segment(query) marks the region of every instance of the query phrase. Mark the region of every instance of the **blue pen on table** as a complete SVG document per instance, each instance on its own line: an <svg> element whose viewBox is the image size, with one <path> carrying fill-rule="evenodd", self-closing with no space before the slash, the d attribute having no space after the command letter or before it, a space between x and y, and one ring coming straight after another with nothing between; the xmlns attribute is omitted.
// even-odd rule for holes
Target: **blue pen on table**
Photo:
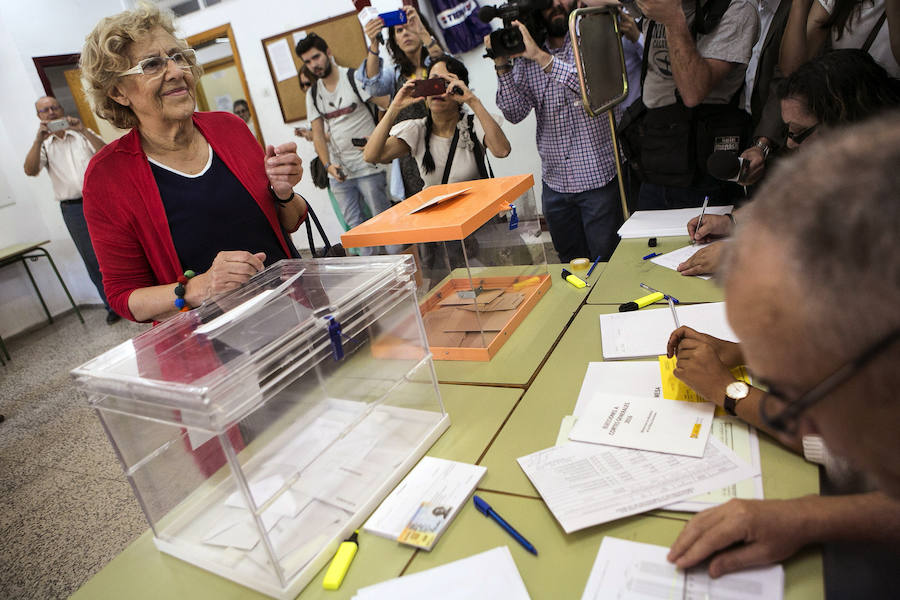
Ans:
<svg viewBox="0 0 900 600"><path fill-rule="evenodd" d="M594 260L585 277L589 278L595 268L600 261L601 257L601 255L597 255L599 256Z"/></svg>
<svg viewBox="0 0 900 600"><path fill-rule="evenodd" d="M494 520L510 535L530 553L537 555L538 553L535 547L494 511L489 504L477 495L473 495L473 501L477 510L486 516Z"/></svg>
<svg viewBox="0 0 900 600"><path fill-rule="evenodd" d="M675 304L680 304L680 301L676 298L656 289L649 286L644 283L638 284L644 289L651 292L661 293L665 297L663 298L667 300L671 299Z"/></svg>
<svg viewBox="0 0 900 600"><path fill-rule="evenodd" d="M659 253L653 252L641 258L643 259L641 260L645 260L653 258L657 256L661 256L661 254Z"/></svg>

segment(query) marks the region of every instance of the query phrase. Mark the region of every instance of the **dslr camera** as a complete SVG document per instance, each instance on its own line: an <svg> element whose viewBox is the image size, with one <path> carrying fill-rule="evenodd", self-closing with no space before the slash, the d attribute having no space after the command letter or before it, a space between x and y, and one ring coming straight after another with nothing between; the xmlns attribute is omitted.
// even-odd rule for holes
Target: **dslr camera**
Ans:
<svg viewBox="0 0 900 600"><path fill-rule="evenodd" d="M491 47L487 52L486 56L490 58L514 55L524 52L525 48L524 41L520 30L511 23L516 20L521 21L532 13L548 9L552 4L552 0L512 0L507 3L496 7L492 6L485 6L480 9L478 15L482 22L487 23L496 18L501 18L503 22L503 28L495 31L490 34ZM534 38L535 32L531 26L527 25Z"/></svg>

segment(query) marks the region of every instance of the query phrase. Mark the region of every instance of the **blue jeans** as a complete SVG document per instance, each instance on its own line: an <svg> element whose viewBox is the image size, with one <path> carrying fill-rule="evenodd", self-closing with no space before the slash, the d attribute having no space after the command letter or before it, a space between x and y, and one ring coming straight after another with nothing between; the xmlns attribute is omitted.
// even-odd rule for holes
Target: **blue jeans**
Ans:
<svg viewBox="0 0 900 600"><path fill-rule="evenodd" d="M329 177L330 186L347 225L351 229L364 222L363 203L367 204L373 217L391 206L388 194L387 180L384 171L365 176L349 179L341 182L333 178ZM360 249L360 254L366 256L377 254L378 247L365 247Z"/></svg>
<svg viewBox="0 0 900 600"><path fill-rule="evenodd" d="M90 238L81 202L68 202L60 204L63 219L73 241L87 269L89 276L95 287L107 311L111 310L105 296L100 269Z"/></svg>
<svg viewBox="0 0 900 600"><path fill-rule="evenodd" d="M554 247L563 263L581 257L593 260L599 256L601 261L608 260L618 243L617 229L621 221L620 201L618 191L618 181L615 177L603 187L576 193L561 193L552 189L544 181L542 196L543 213L546 218Z"/></svg>

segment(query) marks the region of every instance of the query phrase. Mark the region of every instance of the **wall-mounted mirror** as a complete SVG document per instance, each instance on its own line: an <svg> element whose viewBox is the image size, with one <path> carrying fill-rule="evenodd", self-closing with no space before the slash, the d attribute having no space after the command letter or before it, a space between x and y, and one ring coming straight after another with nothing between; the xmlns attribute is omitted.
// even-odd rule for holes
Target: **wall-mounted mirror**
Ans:
<svg viewBox="0 0 900 600"><path fill-rule="evenodd" d="M256 136L261 145L265 145L243 71L238 51L234 41L230 24L226 24L186 38L188 44L197 51L198 61L203 67L204 74L198 83L197 104L200 111L216 110L232 112L242 117ZM235 102L239 102L236 110ZM241 99L246 104L240 104Z"/></svg>

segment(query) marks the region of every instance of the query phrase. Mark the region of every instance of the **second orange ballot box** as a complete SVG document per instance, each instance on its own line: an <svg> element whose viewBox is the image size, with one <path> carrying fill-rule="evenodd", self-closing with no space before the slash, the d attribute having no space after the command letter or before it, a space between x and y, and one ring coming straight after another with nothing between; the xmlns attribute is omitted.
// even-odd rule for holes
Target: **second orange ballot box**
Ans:
<svg viewBox="0 0 900 600"><path fill-rule="evenodd" d="M528 174L431 186L343 234L341 238L344 248L382 246L389 253L412 253L417 263L416 281L420 300L420 316L423 320L431 352L436 360L489 361L509 338L551 286L545 248L550 236L542 233L540 216L532 190L534 178ZM405 348L403 340L410 337L399 332L383 332L373 350L385 357L402 357L412 349ZM406 326L412 329L417 324L410 322Z"/></svg>

